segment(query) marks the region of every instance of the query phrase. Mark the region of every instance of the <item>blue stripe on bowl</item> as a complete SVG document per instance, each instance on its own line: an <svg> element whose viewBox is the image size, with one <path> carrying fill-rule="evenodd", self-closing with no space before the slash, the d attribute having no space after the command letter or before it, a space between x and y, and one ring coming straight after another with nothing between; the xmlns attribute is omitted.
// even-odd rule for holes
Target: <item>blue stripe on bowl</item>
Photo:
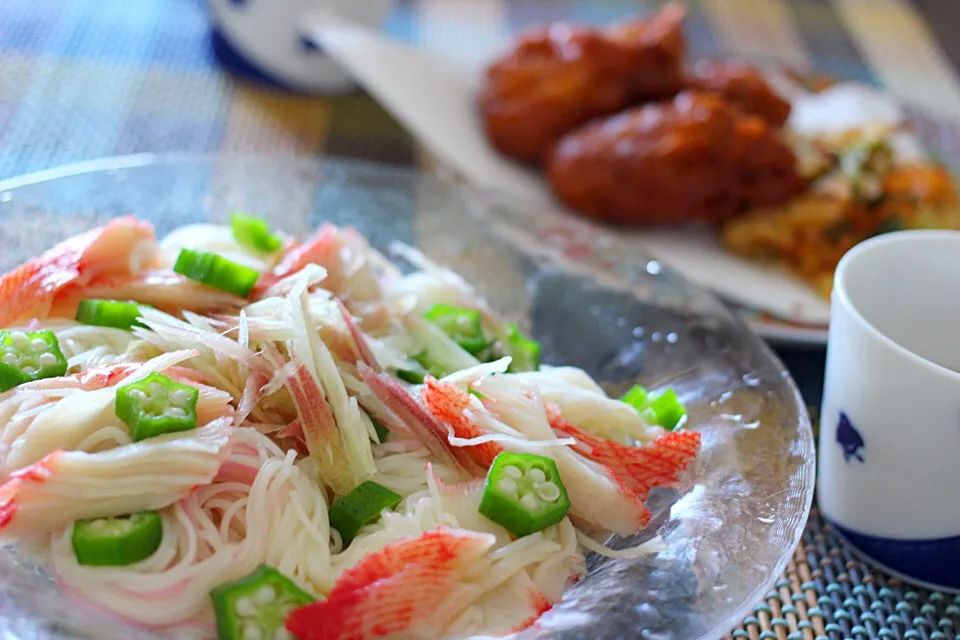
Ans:
<svg viewBox="0 0 960 640"><path fill-rule="evenodd" d="M906 579L918 582L941 589L960 590L960 536L926 540L909 540L882 538L853 531L831 521L831 526L852 546L863 555L877 564L893 573L899 574Z"/></svg>
<svg viewBox="0 0 960 640"><path fill-rule="evenodd" d="M273 88L296 93L303 93L298 88L274 76L245 56L230 43L216 27L211 27L210 40L215 59L226 69L237 76L251 82Z"/></svg>

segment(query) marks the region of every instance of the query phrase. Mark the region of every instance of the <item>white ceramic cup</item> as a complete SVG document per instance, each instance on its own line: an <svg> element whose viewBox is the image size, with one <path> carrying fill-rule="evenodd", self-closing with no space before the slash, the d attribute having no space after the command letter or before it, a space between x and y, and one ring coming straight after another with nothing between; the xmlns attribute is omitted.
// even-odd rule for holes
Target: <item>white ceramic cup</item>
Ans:
<svg viewBox="0 0 960 640"><path fill-rule="evenodd" d="M844 256L836 271L832 300L819 444L818 501L822 514L854 548L883 568L923 585L957 591L960 585L960 372L960 231L908 231L882 235L858 245Z"/></svg>
<svg viewBox="0 0 960 640"><path fill-rule="evenodd" d="M306 20L311 11L329 10L350 23L380 30L393 4L393 0L208 0L214 30L230 48L233 57L242 60L243 66L254 70L256 75L278 84L303 93L330 94L351 90L354 86L353 77L305 37Z"/></svg>

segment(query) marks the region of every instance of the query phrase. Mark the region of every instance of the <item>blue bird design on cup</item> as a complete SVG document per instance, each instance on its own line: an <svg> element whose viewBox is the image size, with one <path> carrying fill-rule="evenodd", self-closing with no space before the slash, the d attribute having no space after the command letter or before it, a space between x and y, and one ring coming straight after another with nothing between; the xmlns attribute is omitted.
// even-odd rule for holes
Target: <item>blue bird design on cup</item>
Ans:
<svg viewBox="0 0 960 640"><path fill-rule="evenodd" d="M864 460L859 450L866 448L863 438L844 412L840 412L840 419L837 428L836 439L838 443L843 449L845 462L849 463L851 458L855 458L863 464Z"/></svg>
<svg viewBox="0 0 960 640"><path fill-rule="evenodd" d="M315 39L305 35L301 35L299 38L299 45L301 50L306 53L321 53L322 51L321 47Z"/></svg>

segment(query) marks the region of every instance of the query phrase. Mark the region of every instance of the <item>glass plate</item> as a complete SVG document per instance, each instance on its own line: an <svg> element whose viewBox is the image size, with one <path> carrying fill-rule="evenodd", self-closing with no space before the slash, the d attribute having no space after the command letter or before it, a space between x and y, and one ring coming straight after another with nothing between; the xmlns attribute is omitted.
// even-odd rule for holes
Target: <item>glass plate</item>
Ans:
<svg viewBox="0 0 960 640"><path fill-rule="evenodd" d="M630 560L589 559L590 575L568 591L564 599L520 638L714 638L738 624L778 578L798 541L812 500L815 454L809 419L793 382L770 350L715 298L611 238L601 238L578 226L563 226L550 212L525 210L444 180L407 170L329 159L242 157L229 158L136 156L82 164L0 183L0 267L4 270L36 255L56 241L128 212L153 222L161 235L180 225L207 220L225 222L230 211L240 209L263 216L293 234L304 234L324 221L355 226L381 248L393 239L415 244L436 260L460 272L505 316L518 321L542 343L545 362L582 366L615 395L638 381L647 386L673 385L689 408L691 424L703 434L704 449L681 499L672 492L658 492L650 498L656 524L634 540L613 540L613 544L635 543L658 527L666 547L656 555ZM22 640L37 638L96 638L100 640L171 637L160 632L126 626L58 593L54 579L10 548L0 550L0 637Z"/></svg>

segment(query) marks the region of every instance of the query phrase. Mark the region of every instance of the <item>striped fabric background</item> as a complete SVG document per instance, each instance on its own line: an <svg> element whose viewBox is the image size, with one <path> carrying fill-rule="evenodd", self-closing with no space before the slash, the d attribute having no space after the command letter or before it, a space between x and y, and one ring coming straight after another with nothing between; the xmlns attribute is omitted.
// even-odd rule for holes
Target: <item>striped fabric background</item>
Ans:
<svg viewBox="0 0 960 640"><path fill-rule="evenodd" d="M410 139L375 105L359 95L334 99L302 98L239 85L219 72L208 44L205 12L201 0L3 0L0 4L0 178L93 157L147 151L339 153L405 164L415 157ZM960 40L950 33L960 22L960 1L939 0L687 0L691 12L688 29L693 56L730 55L786 64L797 68L882 84L943 125L936 132L948 152L960 147L953 125L960 127ZM516 30L549 20L568 19L595 24L647 11L660 2L617 0L399 0L387 26L391 34L456 59L479 59L505 46Z"/></svg>
<svg viewBox="0 0 960 640"><path fill-rule="evenodd" d="M209 45L203 0L0 0L0 179L90 158L142 152L241 152L335 154L403 164L416 163L419 155L414 141L377 105L361 94L329 99L300 97L240 84L219 71ZM691 14L686 28L692 56L734 56L883 85L910 105L920 130L947 160L960 160L960 0L686 0ZM960 597L911 588L863 564L846 549L814 511L797 553L783 578L731 636L737 638L792 640L822 638L960 639ZM598 23L647 12L662 3L655 0L398 0L386 28L394 37L423 46L455 60L479 60L506 45L517 30L554 19ZM780 351L811 403L817 404L823 368L823 353Z"/></svg>

